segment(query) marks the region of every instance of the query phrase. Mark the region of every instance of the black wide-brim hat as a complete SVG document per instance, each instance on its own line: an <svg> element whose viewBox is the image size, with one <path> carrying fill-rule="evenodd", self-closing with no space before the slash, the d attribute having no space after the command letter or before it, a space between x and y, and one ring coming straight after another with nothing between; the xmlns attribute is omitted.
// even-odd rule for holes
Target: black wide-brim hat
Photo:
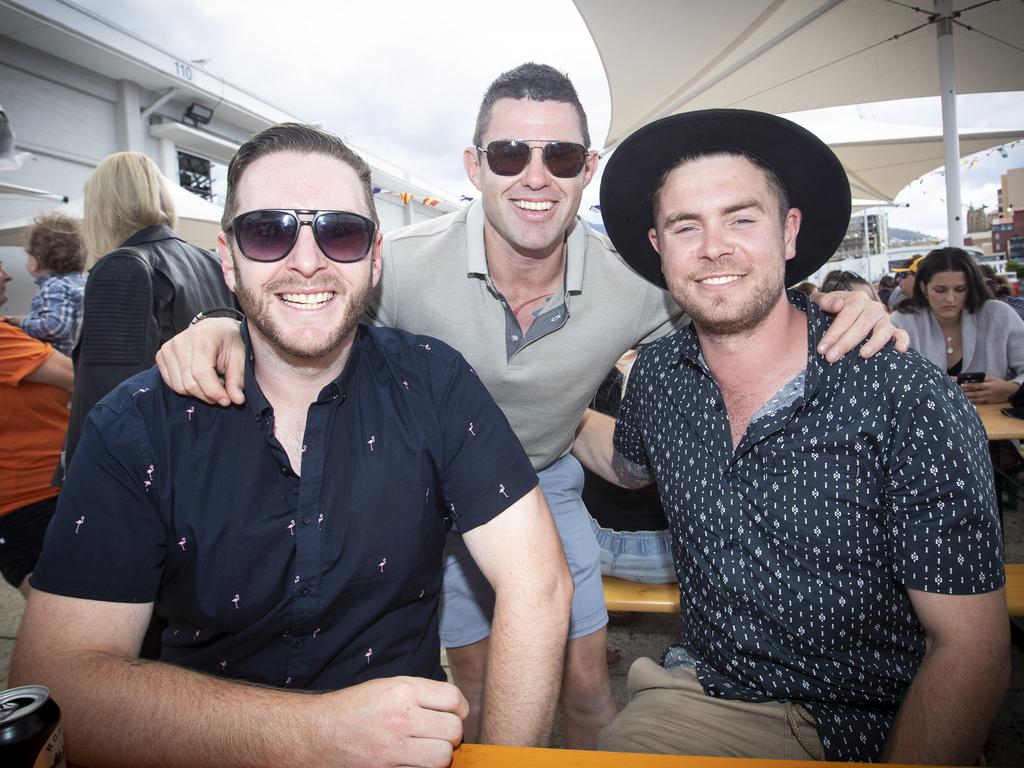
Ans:
<svg viewBox="0 0 1024 768"><path fill-rule="evenodd" d="M728 150L741 152L755 157L775 172L787 191L791 206L802 211L795 256L786 263L785 284L790 287L813 273L835 253L847 232L851 210L850 186L842 165L830 148L814 134L795 123L772 114L745 110L711 109L673 115L648 124L630 135L616 148L604 170L600 192L601 213L608 234L619 253L638 274L662 288L666 287L659 256L650 243L647 232L654 227L652 195L662 175L682 157L705 151Z"/></svg>

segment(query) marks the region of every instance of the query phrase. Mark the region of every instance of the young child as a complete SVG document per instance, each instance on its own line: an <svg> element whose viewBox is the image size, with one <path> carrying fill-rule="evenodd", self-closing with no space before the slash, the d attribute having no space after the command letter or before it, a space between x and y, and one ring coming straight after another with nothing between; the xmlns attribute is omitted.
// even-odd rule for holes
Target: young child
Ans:
<svg viewBox="0 0 1024 768"><path fill-rule="evenodd" d="M19 327L30 336L51 344L62 353L70 356L76 340L84 293L85 278L82 272L85 260L85 251L79 221L61 213L46 213L37 217L28 233L26 268L38 284L28 314L3 318L9 323Z"/></svg>

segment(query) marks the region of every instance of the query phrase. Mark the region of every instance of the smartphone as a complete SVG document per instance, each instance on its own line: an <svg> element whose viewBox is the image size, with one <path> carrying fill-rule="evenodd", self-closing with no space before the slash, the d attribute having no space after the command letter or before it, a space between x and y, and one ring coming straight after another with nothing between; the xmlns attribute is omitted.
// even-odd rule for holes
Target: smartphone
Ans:
<svg viewBox="0 0 1024 768"><path fill-rule="evenodd" d="M957 382L959 385L966 384L976 384L983 383L985 379L985 372L962 372L957 377Z"/></svg>
<svg viewBox="0 0 1024 768"><path fill-rule="evenodd" d="M1002 408L1000 411L1002 414L1019 419L1024 419L1024 407L1011 407L1009 408Z"/></svg>

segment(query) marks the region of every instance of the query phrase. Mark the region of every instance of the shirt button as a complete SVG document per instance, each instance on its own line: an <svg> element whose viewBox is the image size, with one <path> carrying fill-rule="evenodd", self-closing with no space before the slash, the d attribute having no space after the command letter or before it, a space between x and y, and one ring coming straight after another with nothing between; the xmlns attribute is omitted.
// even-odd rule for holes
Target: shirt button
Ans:
<svg viewBox="0 0 1024 768"><path fill-rule="evenodd" d="M280 470L282 474L288 474L288 468L284 466L280 466Z"/></svg>
<svg viewBox="0 0 1024 768"><path fill-rule="evenodd" d="M304 586L300 591L300 596L304 597L308 596L310 592L310 588L308 586Z"/></svg>
<svg viewBox="0 0 1024 768"><path fill-rule="evenodd" d="M514 342L518 342L519 340L519 336L517 335L513 335L512 334L511 339Z"/></svg>
<svg viewBox="0 0 1024 768"><path fill-rule="evenodd" d="M723 410L723 406L721 402L716 402L714 407L717 412L721 413Z"/></svg>
<svg viewBox="0 0 1024 768"><path fill-rule="evenodd" d="M303 524L307 525L311 523L312 522L312 518L308 515L303 515L302 520Z"/></svg>

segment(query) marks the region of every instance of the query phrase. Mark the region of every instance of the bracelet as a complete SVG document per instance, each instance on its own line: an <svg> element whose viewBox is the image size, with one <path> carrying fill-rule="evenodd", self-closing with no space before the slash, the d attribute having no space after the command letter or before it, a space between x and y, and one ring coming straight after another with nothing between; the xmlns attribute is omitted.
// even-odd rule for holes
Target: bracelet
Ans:
<svg viewBox="0 0 1024 768"><path fill-rule="evenodd" d="M230 307L220 307L203 311L196 314L189 324L191 326L196 324L206 318L217 314L226 313L241 321L245 320L244 314L238 310Z"/></svg>

